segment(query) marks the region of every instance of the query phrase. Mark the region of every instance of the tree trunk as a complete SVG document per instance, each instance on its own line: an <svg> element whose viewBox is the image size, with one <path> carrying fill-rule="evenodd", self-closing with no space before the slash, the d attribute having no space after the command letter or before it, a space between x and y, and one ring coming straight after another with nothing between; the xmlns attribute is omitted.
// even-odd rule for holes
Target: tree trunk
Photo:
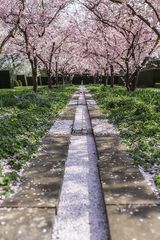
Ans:
<svg viewBox="0 0 160 240"><path fill-rule="evenodd" d="M65 85L65 77L66 76L62 75L62 84Z"/></svg>
<svg viewBox="0 0 160 240"><path fill-rule="evenodd" d="M36 92L37 92L38 88L38 83L37 74L37 70L35 66L32 66L32 71L33 85L33 91Z"/></svg>
<svg viewBox="0 0 160 240"><path fill-rule="evenodd" d="M136 69L134 73L132 75L126 74L125 81L126 87L128 91L135 91L136 89L137 84L139 75L139 69L140 68Z"/></svg>
<svg viewBox="0 0 160 240"><path fill-rule="evenodd" d="M38 86L37 81L37 76L34 72L33 77L33 91L36 92L37 92L38 87L37 84Z"/></svg>
<svg viewBox="0 0 160 240"><path fill-rule="evenodd" d="M130 79L128 71L127 72L125 76L125 86L129 92L130 90Z"/></svg>
<svg viewBox="0 0 160 240"><path fill-rule="evenodd" d="M93 79L93 83L95 86L96 82L96 75L94 75Z"/></svg>
<svg viewBox="0 0 160 240"><path fill-rule="evenodd" d="M132 77L131 88L130 86L130 91L135 91L136 89L139 76L139 69L136 69L136 70L133 75Z"/></svg>
<svg viewBox="0 0 160 240"><path fill-rule="evenodd" d="M69 74L69 80L70 84L73 84L73 80L74 76L73 74Z"/></svg>
<svg viewBox="0 0 160 240"><path fill-rule="evenodd" d="M30 61L32 70L33 86L33 91L36 92L37 92L38 88L38 84L37 73L37 59L35 56L32 61L31 57L30 59L29 57Z"/></svg>
<svg viewBox="0 0 160 240"><path fill-rule="evenodd" d="M110 85L111 83L111 88L115 87L114 86L114 69L112 65L110 67L111 78L111 82Z"/></svg>
<svg viewBox="0 0 160 240"><path fill-rule="evenodd" d="M97 70L96 77L96 83L99 84L99 72Z"/></svg>
<svg viewBox="0 0 160 240"><path fill-rule="evenodd" d="M38 83L37 74L35 70L34 71L33 73L32 71L33 83L33 91L36 92L37 92L38 88L38 86L37 81Z"/></svg>
<svg viewBox="0 0 160 240"><path fill-rule="evenodd" d="M56 60L56 85L58 85L58 62Z"/></svg>
<svg viewBox="0 0 160 240"><path fill-rule="evenodd" d="M39 77L39 83L42 87L42 79L40 74Z"/></svg>
<svg viewBox="0 0 160 240"><path fill-rule="evenodd" d="M108 85L108 75L106 71L104 71L104 83L103 81L105 87L106 86Z"/></svg>
<svg viewBox="0 0 160 240"><path fill-rule="evenodd" d="M47 71L48 81L48 88L51 89L52 87L52 80L51 73L48 69Z"/></svg>
<svg viewBox="0 0 160 240"><path fill-rule="evenodd" d="M52 80L51 76L48 76L48 88L51 89L52 87Z"/></svg>

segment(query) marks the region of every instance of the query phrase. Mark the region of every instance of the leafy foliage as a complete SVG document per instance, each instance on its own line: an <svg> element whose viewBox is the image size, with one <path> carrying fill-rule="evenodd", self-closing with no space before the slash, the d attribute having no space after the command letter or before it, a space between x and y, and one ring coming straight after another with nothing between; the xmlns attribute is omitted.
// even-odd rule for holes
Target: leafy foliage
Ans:
<svg viewBox="0 0 160 240"><path fill-rule="evenodd" d="M89 88L94 95L106 116L117 126L120 131L123 140L130 148L130 152L133 158L136 165L141 165L147 169L151 168L154 164L159 165L160 163L160 91L155 89L140 89L135 92L130 92L126 91L124 87L116 87L112 89L109 87L105 87L93 86ZM155 181L160 188L160 184L159 177L155 176Z"/></svg>
<svg viewBox="0 0 160 240"><path fill-rule="evenodd" d="M160 185L160 174L158 176L157 174L154 178L155 182L159 187Z"/></svg>
<svg viewBox="0 0 160 240"><path fill-rule="evenodd" d="M40 89L38 94L32 93L29 88L24 88L20 87L15 90L0 90L0 117L1 115L0 124L0 157L1 161L0 166L0 190L1 194L7 194L10 190L10 186L18 177L18 173L25 165L28 160L33 157L37 150L40 140L45 133L50 127L53 123L53 120L59 113L66 104L69 99L75 88L70 86L66 87L58 86L50 90L44 87ZM2 118L3 114L5 116Z"/></svg>

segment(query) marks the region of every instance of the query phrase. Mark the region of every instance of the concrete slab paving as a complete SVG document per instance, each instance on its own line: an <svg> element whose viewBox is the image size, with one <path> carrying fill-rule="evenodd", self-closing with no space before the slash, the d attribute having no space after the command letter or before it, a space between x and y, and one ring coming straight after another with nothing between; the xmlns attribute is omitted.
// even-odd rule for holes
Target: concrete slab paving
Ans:
<svg viewBox="0 0 160 240"><path fill-rule="evenodd" d="M91 99L87 99L87 105L89 106L92 105L90 106L94 105L97 105L96 101L92 98Z"/></svg>
<svg viewBox="0 0 160 240"><path fill-rule="evenodd" d="M86 101L88 99L93 99L92 94L90 93L85 90L85 97Z"/></svg>
<svg viewBox="0 0 160 240"><path fill-rule="evenodd" d="M74 106L78 104L78 103L77 99L71 99L68 105L70 106Z"/></svg>
<svg viewBox="0 0 160 240"><path fill-rule="evenodd" d="M129 206L125 205L115 206L107 205L108 219L109 222L111 239L114 240L152 240L159 240L160 238L160 206L148 205L131 205Z"/></svg>
<svg viewBox="0 0 160 240"><path fill-rule="evenodd" d="M79 90L78 92L76 91L74 95L73 94L72 99L76 99L77 101L79 98Z"/></svg>
<svg viewBox="0 0 160 240"><path fill-rule="evenodd" d="M105 200L106 204L128 204L132 203L141 204L149 204L160 203L160 202L155 196L152 191L150 187L146 182L138 168L133 165L133 161L128 155L120 142L120 138L112 136L108 137L108 136L103 137L99 136L95 137L99 158L98 163L99 167L102 184L104 195Z"/></svg>
<svg viewBox="0 0 160 240"><path fill-rule="evenodd" d="M76 109L77 105L69 105L71 106L67 106L63 112L60 117L61 120L74 120Z"/></svg>
<svg viewBox="0 0 160 240"><path fill-rule="evenodd" d="M70 135L72 130L73 124L73 120L63 119L58 119L54 124L49 131L49 134L52 135L57 136L55 135L60 135L64 136L65 135Z"/></svg>
<svg viewBox="0 0 160 240"><path fill-rule="evenodd" d="M91 120L93 131L95 136L101 136L112 135L110 136L114 135L118 135L119 133L117 129L112 125L114 124L110 124L108 120L106 119L98 119L94 118Z"/></svg>
<svg viewBox="0 0 160 240"><path fill-rule="evenodd" d="M64 136L58 137L60 136L50 136L48 135L44 141L42 145L43 146L40 152L39 151L39 156L30 163L29 167L26 168L23 174L22 183L20 187L20 191L12 197L7 199L2 203L1 207L57 207L59 200L60 191L63 180L64 171L65 167L65 161L67 157L69 141L69 137Z"/></svg>
<svg viewBox="0 0 160 240"><path fill-rule="evenodd" d="M0 209L0 240L47 240L51 239L52 233L52 227L54 222L55 214L55 209L53 208L18 208L12 209L14 208L2 208L4 209Z"/></svg>
<svg viewBox="0 0 160 240"><path fill-rule="evenodd" d="M104 113L103 115L100 109L97 105L88 105L89 114L91 118L91 120L96 119L106 119Z"/></svg>

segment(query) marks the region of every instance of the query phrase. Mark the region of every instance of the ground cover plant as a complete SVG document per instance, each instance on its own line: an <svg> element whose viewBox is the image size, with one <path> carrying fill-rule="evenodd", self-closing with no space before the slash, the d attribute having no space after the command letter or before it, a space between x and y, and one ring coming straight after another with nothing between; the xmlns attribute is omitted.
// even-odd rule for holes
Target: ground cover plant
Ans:
<svg viewBox="0 0 160 240"><path fill-rule="evenodd" d="M56 86L49 90L47 87L41 87L37 94L33 93L29 87L25 88L19 87L14 90L0 90L0 196L3 197L11 193L11 184L18 180L20 171L25 165L28 160L35 155L42 137L50 127L53 123L53 119L55 119L62 109L65 106L76 87L66 86Z"/></svg>
<svg viewBox="0 0 160 240"><path fill-rule="evenodd" d="M120 131L121 136L123 140L129 147L129 151L133 158L136 165L141 165L153 175L156 184L160 189L160 166L159 168L160 162L160 90L156 89L138 89L134 92L129 92L123 87L116 87L112 89L110 87L98 86L90 86L89 88L92 93L103 111L108 119L117 126Z"/></svg>

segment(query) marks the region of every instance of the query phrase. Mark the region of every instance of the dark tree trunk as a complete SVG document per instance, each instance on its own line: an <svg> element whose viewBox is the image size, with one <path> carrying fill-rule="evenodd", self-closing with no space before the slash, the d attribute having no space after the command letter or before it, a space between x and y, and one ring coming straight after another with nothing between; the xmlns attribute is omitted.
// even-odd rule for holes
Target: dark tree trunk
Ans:
<svg viewBox="0 0 160 240"><path fill-rule="evenodd" d="M65 85L65 75L62 75L62 84Z"/></svg>
<svg viewBox="0 0 160 240"><path fill-rule="evenodd" d="M105 87L106 86L108 85L108 80L109 78L107 73L106 72L105 70L104 75L104 82L103 82Z"/></svg>
<svg viewBox="0 0 160 240"><path fill-rule="evenodd" d="M36 92L37 92L38 88L38 84L37 71L37 58L34 56L32 60L29 55L29 59L31 66L32 71L33 85L33 91Z"/></svg>
<svg viewBox="0 0 160 240"><path fill-rule="evenodd" d="M48 82L48 88L51 89L52 87L52 79L50 70L47 70Z"/></svg>
<svg viewBox="0 0 160 240"><path fill-rule="evenodd" d="M55 78L56 82L56 85L58 85L58 62L56 62L56 74Z"/></svg>
<svg viewBox="0 0 160 240"><path fill-rule="evenodd" d="M127 72L125 76L125 86L129 92L130 90L130 77L128 71Z"/></svg>
<svg viewBox="0 0 160 240"><path fill-rule="evenodd" d="M51 76L48 76L48 88L51 89L52 87L52 80Z"/></svg>
<svg viewBox="0 0 160 240"><path fill-rule="evenodd" d="M96 83L99 84L99 72L97 70L96 77Z"/></svg>
<svg viewBox="0 0 160 240"><path fill-rule="evenodd" d="M39 84L42 85L42 79L40 74L39 79Z"/></svg>
<svg viewBox="0 0 160 240"><path fill-rule="evenodd" d="M94 75L93 80L93 84L96 84L96 75Z"/></svg>
<svg viewBox="0 0 160 240"><path fill-rule="evenodd" d="M74 76L73 74L69 74L69 80L70 84L73 84L73 80Z"/></svg>
<svg viewBox="0 0 160 240"><path fill-rule="evenodd" d="M109 76L108 75L107 68L108 68L106 64L106 68L104 70L104 78L103 82L104 86L107 86L108 84Z"/></svg>
<svg viewBox="0 0 160 240"><path fill-rule="evenodd" d="M110 67L111 78L111 82L110 85L112 89L114 86L114 69L112 65Z"/></svg>
<svg viewBox="0 0 160 240"><path fill-rule="evenodd" d="M32 71L33 85L33 91L36 92L37 92L38 88L38 82L37 73L37 69L35 64L33 64L32 67Z"/></svg>
<svg viewBox="0 0 160 240"><path fill-rule="evenodd" d="M136 69L134 73L130 76L128 75L130 74L126 74L125 83L126 83L126 87L128 91L135 91L136 89L139 76L139 70L140 72L139 68L137 69Z"/></svg>
<svg viewBox="0 0 160 240"><path fill-rule="evenodd" d="M100 84L104 83L103 82L103 77L104 76L100 75Z"/></svg>
<svg viewBox="0 0 160 240"><path fill-rule="evenodd" d="M137 69L136 70L133 75L132 77L131 88L130 86L130 91L135 91L136 89L139 76L139 71L141 70Z"/></svg>
<svg viewBox="0 0 160 240"><path fill-rule="evenodd" d="M38 83L37 85L38 79L37 78L37 74L34 73L33 76L33 91L36 92L37 92L38 88Z"/></svg>

